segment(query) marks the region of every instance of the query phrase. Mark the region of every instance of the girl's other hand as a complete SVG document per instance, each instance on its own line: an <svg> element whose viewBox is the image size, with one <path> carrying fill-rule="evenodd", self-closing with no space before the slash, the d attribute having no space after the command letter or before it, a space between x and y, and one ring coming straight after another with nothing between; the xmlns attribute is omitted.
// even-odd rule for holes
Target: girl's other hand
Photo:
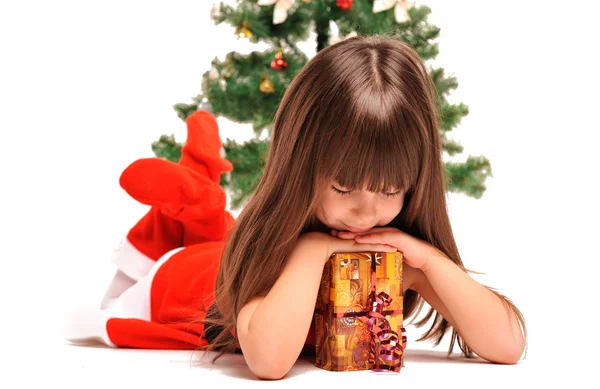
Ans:
<svg viewBox="0 0 600 389"><path fill-rule="evenodd" d="M357 242L363 244L378 244L389 245L402 252L405 263L414 268L424 270L427 268L429 259L435 256L447 257L442 252L432 245L425 241L417 238L394 227L376 227L368 231L357 233L332 230L330 235L341 240L348 240Z"/></svg>

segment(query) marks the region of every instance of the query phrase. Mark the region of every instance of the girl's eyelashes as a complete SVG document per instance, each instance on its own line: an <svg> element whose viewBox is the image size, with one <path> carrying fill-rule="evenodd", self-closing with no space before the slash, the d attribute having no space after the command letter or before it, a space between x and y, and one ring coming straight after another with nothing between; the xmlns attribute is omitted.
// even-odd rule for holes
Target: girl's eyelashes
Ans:
<svg viewBox="0 0 600 389"><path fill-rule="evenodd" d="M332 189L337 193L341 195L348 195L352 193L352 190L347 191L343 191L339 189L334 186L332 186Z"/></svg>
<svg viewBox="0 0 600 389"><path fill-rule="evenodd" d="M353 191L354 190L350 190L344 191L335 187L336 186L332 186L332 189L337 193L343 196L348 195L350 195ZM399 191L391 193L386 193L384 194L388 197L394 197L399 196L402 192L402 190L399 190Z"/></svg>
<svg viewBox="0 0 600 389"><path fill-rule="evenodd" d="M399 191L391 193L386 193L385 195L388 197L394 197L398 196L402 194L402 190L399 190Z"/></svg>

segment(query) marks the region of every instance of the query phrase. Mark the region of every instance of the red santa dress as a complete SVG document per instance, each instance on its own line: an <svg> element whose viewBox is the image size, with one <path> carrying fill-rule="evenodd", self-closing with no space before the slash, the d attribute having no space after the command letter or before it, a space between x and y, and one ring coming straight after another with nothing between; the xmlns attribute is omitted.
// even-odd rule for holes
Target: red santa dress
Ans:
<svg viewBox="0 0 600 389"><path fill-rule="evenodd" d="M109 346L148 349L201 349L209 345L221 329L203 325L202 318L214 312L214 288L225 237L234 222L232 215L225 209L227 196L219 184L221 174L232 170L232 164L225 159L215 116L200 109L186 119L188 136L178 163L155 158L140 159L127 166L120 178L120 185L132 198L152 207L127 234L114 260L118 270L98 310L73 314L70 318L66 338L73 342L96 340ZM314 352L315 336L313 322L302 353Z"/></svg>

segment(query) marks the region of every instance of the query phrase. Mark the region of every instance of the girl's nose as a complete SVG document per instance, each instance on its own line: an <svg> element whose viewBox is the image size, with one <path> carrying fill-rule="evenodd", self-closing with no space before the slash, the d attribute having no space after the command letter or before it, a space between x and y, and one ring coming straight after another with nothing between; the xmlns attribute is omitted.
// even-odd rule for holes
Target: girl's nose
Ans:
<svg viewBox="0 0 600 389"><path fill-rule="evenodd" d="M372 221L377 219L377 203L375 198L367 196L362 196L353 206L351 212L356 226L362 226L373 225Z"/></svg>

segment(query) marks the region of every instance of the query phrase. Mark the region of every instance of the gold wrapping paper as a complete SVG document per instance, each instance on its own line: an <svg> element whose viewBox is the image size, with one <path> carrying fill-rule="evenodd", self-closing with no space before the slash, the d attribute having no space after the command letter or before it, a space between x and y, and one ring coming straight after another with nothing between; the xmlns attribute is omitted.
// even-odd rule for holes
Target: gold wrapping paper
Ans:
<svg viewBox="0 0 600 389"><path fill-rule="evenodd" d="M339 371L370 370L373 365L369 363L370 354L373 350L373 334L368 329L367 324L355 317L335 317L341 314L369 310L368 302L372 281L372 264L375 260L375 294L386 292L392 300L389 306L385 307L382 311L400 310L394 314L385 316L392 330L396 332L401 340L403 336L403 323L402 252L387 253L383 252L362 252L360 253L336 253L331 256L325 266L320 286L315 312L316 366L326 370Z"/></svg>

